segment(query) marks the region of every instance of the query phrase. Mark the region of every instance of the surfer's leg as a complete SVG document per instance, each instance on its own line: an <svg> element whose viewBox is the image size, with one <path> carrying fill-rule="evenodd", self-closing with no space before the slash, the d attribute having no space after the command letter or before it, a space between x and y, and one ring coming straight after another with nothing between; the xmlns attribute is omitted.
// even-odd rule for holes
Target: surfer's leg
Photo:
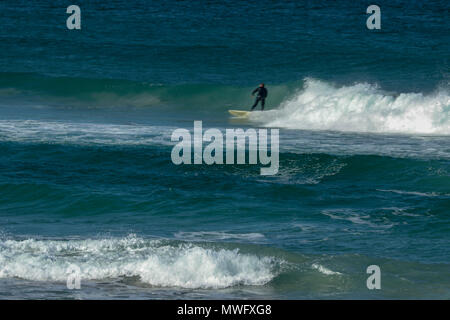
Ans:
<svg viewBox="0 0 450 320"><path fill-rule="evenodd" d="M253 111L253 110L257 105L260 100L260 99L258 96L255 100L255 101L252 107L251 106L251 111Z"/></svg>
<svg viewBox="0 0 450 320"><path fill-rule="evenodd" d="M261 100L261 111L265 110L264 109L265 104L265 100L263 97Z"/></svg>

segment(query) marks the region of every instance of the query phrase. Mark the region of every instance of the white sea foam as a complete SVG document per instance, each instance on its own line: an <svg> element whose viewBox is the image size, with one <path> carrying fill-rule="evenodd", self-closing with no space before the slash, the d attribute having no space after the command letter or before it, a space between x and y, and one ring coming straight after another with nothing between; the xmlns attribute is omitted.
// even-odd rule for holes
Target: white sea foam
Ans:
<svg viewBox="0 0 450 320"><path fill-rule="evenodd" d="M333 210L323 210L322 214L327 216L334 220L341 220L350 222L355 225L364 225L374 229L388 229L393 227L395 223L393 223L385 218L375 216L375 218L368 214L361 214L361 213L351 209L335 209Z"/></svg>
<svg viewBox="0 0 450 320"><path fill-rule="evenodd" d="M404 93L397 95L387 94L373 85L361 83L350 86L337 87L325 82L313 79L306 79L304 89L288 100L282 103L278 109L266 112L252 114L251 119L262 123L268 127L275 127L312 130L328 130L362 132L391 133L426 134L450 135L450 96L446 90L441 90L429 95L425 95L421 93Z"/></svg>
<svg viewBox="0 0 450 320"><path fill-rule="evenodd" d="M435 192L423 192L411 191L407 191L392 189L377 189L377 191L383 192L387 192L405 195L410 195L424 197L433 197L446 196L450 196L450 194L442 194Z"/></svg>
<svg viewBox="0 0 450 320"><path fill-rule="evenodd" d="M260 241L265 238L263 234L259 233L232 233L217 231L201 231L197 232L177 232L174 237L184 240L200 240L207 241L228 240L233 240L256 241Z"/></svg>
<svg viewBox="0 0 450 320"><path fill-rule="evenodd" d="M40 281L67 281L67 269L69 265L77 265L81 270L81 279L99 280L111 278L138 277L141 282L152 286L194 288L224 288L237 285L264 285L276 276L278 265L282 262L272 257L241 253L237 248L233 250L199 246L183 242L179 243L165 241L144 239L133 236L123 238L75 240L43 240L29 239L21 241L15 240L0 240L0 278L11 278L16 277L29 280Z"/></svg>
<svg viewBox="0 0 450 320"><path fill-rule="evenodd" d="M341 275L341 273L339 272L333 271L319 264L315 263L311 265L311 267L326 275Z"/></svg>
<svg viewBox="0 0 450 320"><path fill-rule="evenodd" d="M74 122L52 121L26 120L0 120L0 141L7 141L37 143L85 144L120 145L151 145L155 144L170 145L170 134L175 128L163 126L155 126L124 124L81 123Z"/></svg>

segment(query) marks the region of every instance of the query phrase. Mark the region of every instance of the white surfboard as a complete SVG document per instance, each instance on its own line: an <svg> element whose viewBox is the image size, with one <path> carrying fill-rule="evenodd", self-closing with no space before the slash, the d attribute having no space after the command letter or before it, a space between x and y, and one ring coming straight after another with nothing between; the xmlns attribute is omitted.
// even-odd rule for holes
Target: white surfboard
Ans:
<svg viewBox="0 0 450 320"><path fill-rule="evenodd" d="M250 113L249 111L237 110L228 110L228 112L232 115L236 117L243 118L244 118L248 117Z"/></svg>

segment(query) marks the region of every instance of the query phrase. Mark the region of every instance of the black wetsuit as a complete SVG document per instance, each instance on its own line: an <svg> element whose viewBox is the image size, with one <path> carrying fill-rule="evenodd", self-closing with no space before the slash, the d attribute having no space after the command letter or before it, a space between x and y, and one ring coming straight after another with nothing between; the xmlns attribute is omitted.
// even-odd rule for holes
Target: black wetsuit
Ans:
<svg viewBox="0 0 450 320"><path fill-rule="evenodd" d="M257 94L257 96L254 104L251 109L252 112L255 107L256 107L259 102L261 102L261 110L264 110L265 100L268 94L268 92L266 88L264 87L257 87L252 93L253 96L256 92Z"/></svg>

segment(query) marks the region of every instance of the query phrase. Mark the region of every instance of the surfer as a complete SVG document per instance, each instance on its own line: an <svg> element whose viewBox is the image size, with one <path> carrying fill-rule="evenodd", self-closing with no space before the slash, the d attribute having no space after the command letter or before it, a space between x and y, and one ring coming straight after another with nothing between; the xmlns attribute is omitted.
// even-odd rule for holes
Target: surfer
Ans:
<svg viewBox="0 0 450 320"><path fill-rule="evenodd" d="M268 90L265 87L264 83L262 83L252 92L252 95L253 97L256 92L257 94L257 96L254 104L251 109L252 112L255 107L256 107L259 102L261 102L261 108L262 112L264 110L265 100L268 94Z"/></svg>

